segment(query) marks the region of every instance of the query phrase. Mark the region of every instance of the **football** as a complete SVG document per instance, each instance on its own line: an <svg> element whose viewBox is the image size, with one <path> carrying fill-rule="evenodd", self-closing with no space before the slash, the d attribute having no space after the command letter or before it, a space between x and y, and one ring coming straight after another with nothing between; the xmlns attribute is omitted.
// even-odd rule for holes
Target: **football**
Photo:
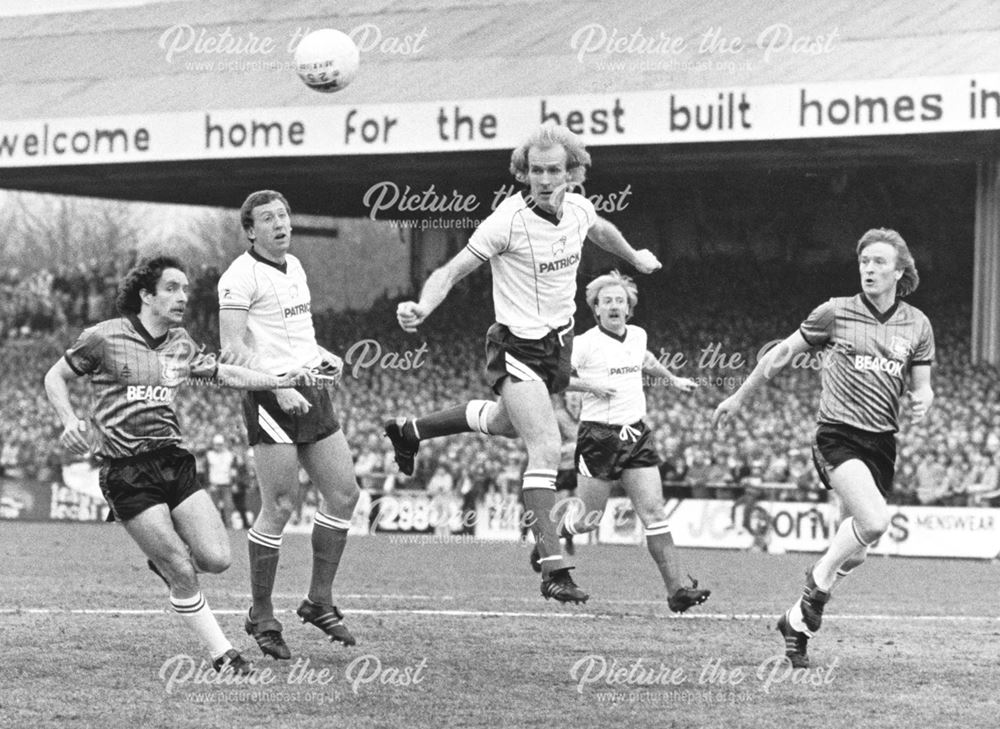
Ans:
<svg viewBox="0 0 1000 729"><path fill-rule="evenodd" d="M348 35L336 29L322 29L311 32L303 37L296 48L294 54L296 70L303 82L312 89L320 92L331 93L343 89L352 82L359 68L360 54L358 47Z"/></svg>

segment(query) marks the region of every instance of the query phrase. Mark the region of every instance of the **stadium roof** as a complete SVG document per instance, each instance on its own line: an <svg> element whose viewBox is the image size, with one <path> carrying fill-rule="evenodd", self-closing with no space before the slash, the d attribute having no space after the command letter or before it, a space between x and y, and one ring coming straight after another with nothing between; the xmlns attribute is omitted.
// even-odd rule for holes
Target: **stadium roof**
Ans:
<svg viewBox="0 0 1000 729"><path fill-rule="evenodd" d="M495 2L487 0L372 0L273 2L241 0L234 2L168 2L129 8L7 18L0 25L0 135L14 122L37 120L101 118L214 110L305 109L434 103L571 95L582 98L644 92L834 83L849 91L852 82L895 81L997 72L1000 67L1000 4L990 0L896 0L867 4L813 0L670 2ZM0 157L0 184L8 187L168 201L231 204L233 191L270 179L304 179L303 192L314 212L328 212L331 193L357 196L342 179L425 176L429 169L494 179L512 144L502 149L454 152L428 147L356 157L338 151L335 177L327 154L285 155L279 160L258 151L223 160L167 158L139 165L50 163L10 168ZM974 159L994 144L993 128L946 129L947 134L855 134L837 140L817 135L799 141L733 140L656 147L620 144L615 159L639 171L747 165L815 164L824 160L889 161L902 158L941 161ZM289 49L304 32L321 26L353 31L362 46L362 71L354 85L335 95L312 93L295 78Z"/></svg>
<svg viewBox="0 0 1000 729"><path fill-rule="evenodd" d="M403 50L408 36L417 53L363 52L366 80L350 90L349 103L398 102L538 94L716 87L736 85L904 78L996 71L1000 66L1000 3L989 0L854 2L779 0L765 3L722 0L659 3L639 0L547 2L472 0L362 0L269 2L240 0L233 2L168 2L139 7L4 19L0 29L0 94L3 119L57 116L98 116L120 113L330 104L330 97L306 92L285 67L271 73L207 71L186 66L188 61L241 60L289 61L288 46L297 32L312 28L372 26L367 40ZM168 58L163 44L216 37L228 30L235 39L270 38L276 47L272 53L196 53L193 46ZM598 68L601 60L638 59L640 54L585 52L583 63L576 60L585 42L591 48L625 36L646 44L648 67L621 73ZM720 43L730 45L739 37L743 49L723 53ZM719 30L713 54L705 37L712 29ZM685 41L683 50L666 50L677 38ZM788 41L815 44L794 52ZM704 61L733 60L732 66Z"/></svg>

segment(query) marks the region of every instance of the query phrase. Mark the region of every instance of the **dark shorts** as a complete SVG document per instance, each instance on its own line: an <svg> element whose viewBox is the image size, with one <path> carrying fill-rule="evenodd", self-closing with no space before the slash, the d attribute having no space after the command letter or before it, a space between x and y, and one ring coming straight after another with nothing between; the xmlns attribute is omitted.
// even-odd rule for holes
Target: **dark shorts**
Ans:
<svg viewBox="0 0 1000 729"><path fill-rule="evenodd" d="M249 445L266 444L303 444L317 442L338 431L341 425L334 414L330 391L322 387L300 387L295 389L308 400L311 406L305 416L286 413L279 406L274 391L249 391L243 394L243 410L247 428Z"/></svg>
<svg viewBox="0 0 1000 729"><path fill-rule="evenodd" d="M640 421L628 427L634 432L625 432L624 426L584 421L580 425L578 436L576 454L577 471L581 475L609 481L619 480L624 470L659 466L660 460L652 441L652 433L646 424Z"/></svg>
<svg viewBox="0 0 1000 729"><path fill-rule="evenodd" d="M816 435L816 442L812 449L814 465L825 488L831 489L829 472L849 460L858 459L867 465L881 494L886 497L893 489L896 454L896 442L894 434L890 432L878 433L861 430L851 426L836 424L819 424Z"/></svg>
<svg viewBox="0 0 1000 729"><path fill-rule="evenodd" d="M559 469L556 476L555 487L557 491L570 491L576 489L577 485L577 471L573 468L567 469Z"/></svg>
<svg viewBox="0 0 1000 729"><path fill-rule="evenodd" d="M158 504L166 504L171 511L190 496L201 490L196 478L196 461L192 454L176 445L130 458L107 460L102 463L99 473L100 488L110 508L108 520L128 521L148 509Z"/></svg>
<svg viewBox="0 0 1000 729"><path fill-rule="evenodd" d="M494 323L487 332L486 345L486 375L488 383L496 394L500 394L500 388L504 378L511 377L515 382L532 381L543 381L550 393L558 393L566 389L570 379L573 332L571 321L564 330L553 330L539 340L524 339L513 335L505 325Z"/></svg>

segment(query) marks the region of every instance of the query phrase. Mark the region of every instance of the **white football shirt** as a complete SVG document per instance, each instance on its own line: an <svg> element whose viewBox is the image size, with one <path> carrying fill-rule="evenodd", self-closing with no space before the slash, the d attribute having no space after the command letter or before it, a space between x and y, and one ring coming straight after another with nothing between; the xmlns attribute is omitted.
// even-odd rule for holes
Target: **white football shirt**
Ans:
<svg viewBox="0 0 1000 729"><path fill-rule="evenodd" d="M468 250L483 261L489 261L492 269L495 316L498 323L506 325L516 336L527 339L540 339L551 330L565 327L575 311L576 275L584 241L597 218L592 202L577 193L566 193L560 220L528 204L520 192L507 198L477 228L467 245Z"/></svg>
<svg viewBox="0 0 1000 729"><path fill-rule="evenodd" d="M205 452L208 482L211 485L229 485L232 481L232 471L235 461L235 454L227 449L222 451L217 451L214 449L210 449Z"/></svg>
<svg viewBox="0 0 1000 729"><path fill-rule="evenodd" d="M578 377L615 389L615 394L610 398L602 398L588 392L583 393L580 420L616 425L632 424L646 415L646 402L643 389L642 367L647 349L647 335L644 329L629 324L622 339L596 326L573 339L572 365Z"/></svg>
<svg viewBox="0 0 1000 729"><path fill-rule="evenodd" d="M270 374L282 374L296 367L311 367L319 365L322 359L316 340L311 313L311 299L305 273L298 259L286 253L284 268L257 255L251 249L235 259L219 280L218 289L220 310L234 309L247 311L248 346L257 358L257 367Z"/></svg>

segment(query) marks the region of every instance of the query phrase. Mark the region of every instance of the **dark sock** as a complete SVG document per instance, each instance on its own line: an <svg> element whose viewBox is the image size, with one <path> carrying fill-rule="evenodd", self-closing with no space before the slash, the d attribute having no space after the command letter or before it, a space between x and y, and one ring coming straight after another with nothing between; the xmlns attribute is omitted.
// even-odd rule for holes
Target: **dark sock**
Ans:
<svg viewBox="0 0 1000 729"><path fill-rule="evenodd" d="M646 534L647 547L650 554L657 566L669 595L671 595L682 586L681 571L677 550L674 544L670 531L664 533L654 534Z"/></svg>
<svg viewBox="0 0 1000 729"><path fill-rule="evenodd" d="M248 534L248 545L251 582L251 591L253 603L251 618L254 622L274 618L272 595L279 558L281 537L263 534L251 528ZM260 542L267 541L269 546Z"/></svg>
<svg viewBox="0 0 1000 729"><path fill-rule="evenodd" d="M467 405L461 405L407 421L403 428L403 432L406 437L415 440L420 440L473 431L468 424L466 416Z"/></svg>
<svg viewBox="0 0 1000 729"><path fill-rule="evenodd" d="M332 587L347 540L349 523L318 511L315 516L311 539L313 554L313 564L308 599L315 603L324 604L332 604Z"/></svg>
<svg viewBox="0 0 1000 729"><path fill-rule="evenodd" d="M529 488L523 488L523 496L525 509L524 516L525 522L529 524L538 548L543 579L549 579L551 571L564 567L558 534L558 525L552 519L552 512L556 501L554 489L532 487L531 481L542 481L551 482L554 486L555 474L533 472L525 473L525 481Z"/></svg>

